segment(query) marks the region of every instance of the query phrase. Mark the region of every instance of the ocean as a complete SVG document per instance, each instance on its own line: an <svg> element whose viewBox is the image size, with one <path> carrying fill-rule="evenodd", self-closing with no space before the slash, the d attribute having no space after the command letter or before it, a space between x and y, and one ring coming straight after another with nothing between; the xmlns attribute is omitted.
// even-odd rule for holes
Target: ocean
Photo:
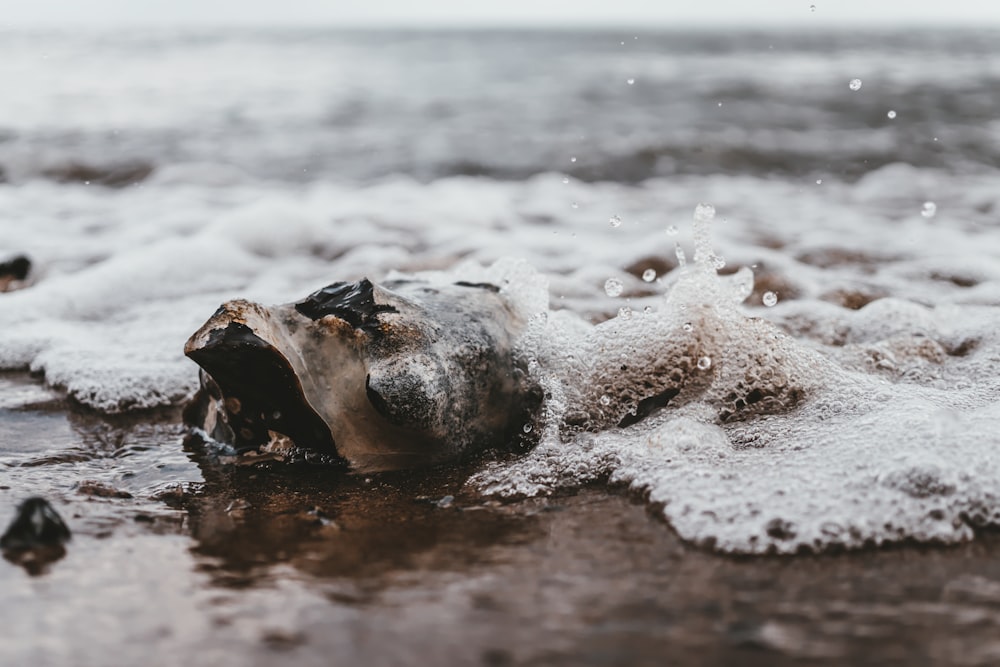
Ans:
<svg viewBox="0 0 1000 667"><path fill-rule="evenodd" d="M0 493L6 507L31 494L69 503L94 541L115 511L74 499L81 478L127 493L151 517L165 511L163 493L207 484L205 468L180 446L184 431L169 414L198 388L198 368L183 356L184 341L226 300L242 297L268 304L292 302L331 282L432 271L451 277L505 276L504 289L536 318L522 349L549 391L544 434L533 452L469 470L463 489L486 498L549 497L596 485L631 489L687 543L728 554L812 553L904 543L958 544L1000 524L1000 116L1000 34L990 30L668 32L217 30L138 29L102 32L5 31L0 39L0 262L22 254L32 261L31 274L0 302ZM574 433L557 425L568 409L614 405L616 382L671 365L680 327L702 342L707 390L632 426ZM791 386L797 399L733 416L737 393ZM575 386L588 372L609 388L586 394ZM149 557L159 539L178 541L144 534L137 543Z"/></svg>

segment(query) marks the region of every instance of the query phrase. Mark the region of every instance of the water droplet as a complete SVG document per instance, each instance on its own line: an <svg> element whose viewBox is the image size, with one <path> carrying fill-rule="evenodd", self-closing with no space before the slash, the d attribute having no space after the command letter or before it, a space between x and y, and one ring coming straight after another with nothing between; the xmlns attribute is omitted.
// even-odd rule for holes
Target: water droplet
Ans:
<svg viewBox="0 0 1000 667"><path fill-rule="evenodd" d="M527 423L523 425L522 429L524 433L530 433L532 430L532 425Z"/></svg>
<svg viewBox="0 0 1000 667"><path fill-rule="evenodd" d="M690 322L686 322L682 327L685 332L690 332L693 330L693 326Z"/></svg>
<svg viewBox="0 0 1000 667"><path fill-rule="evenodd" d="M861 89L862 85L862 80L858 78L850 80L849 87L851 91L857 91Z"/></svg>
<svg viewBox="0 0 1000 667"><path fill-rule="evenodd" d="M721 107L723 106L723 102L719 101L721 102L718 102L718 107L722 108Z"/></svg>
<svg viewBox="0 0 1000 667"><path fill-rule="evenodd" d="M669 236L676 236L678 233L678 228L674 225L669 225L666 229L666 234Z"/></svg>
<svg viewBox="0 0 1000 667"><path fill-rule="evenodd" d="M568 184L569 182L569 178L567 177L563 177L562 179L562 183L564 184Z"/></svg>
<svg viewBox="0 0 1000 667"><path fill-rule="evenodd" d="M650 314L654 311L652 307L647 305L643 309L644 314Z"/></svg>
<svg viewBox="0 0 1000 667"><path fill-rule="evenodd" d="M614 215L609 218L609 223L611 227L616 228L622 225L622 221L621 217L617 215Z"/></svg>
<svg viewBox="0 0 1000 667"><path fill-rule="evenodd" d="M606 394L603 394L599 399L600 403L605 406L606 406L610 405L611 401L610 397Z"/></svg>
<svg viewBox="0 0 1000 667"><path fill-rule="evenodd" d="M762 296L762 303L767 307L772 307L776 305L778 301L777 294L771 291L767 291Z"/></svg>
<svg viewBox="0 0 1000 667"><path fill-rule="evenodd" d="M573 163L574 163L577 161L577 157L573 156L570 158L570 162Z"/></svg>
<svg viewBox="0 0 1000 667"><path fill-rule="evenodd" d="M890 119L895 119L898 113L894 110L889 110L886 116Z"/></svg>
<svg viewBox="0 0 1000 667"><path fill-rule="evenodd" d="M631 319L633 313L632 309L628 306L623 306L619 308L618 317L622 319Z"/></svg>
<svg viewBox="0 0 1000 667"><path fill-rule="evenodd" d="M615 278L610 278L605 282L604 289L606 294L610 297L617 297L623 292L623 283L619 280Z"/></svg>
<svg viewBox="0 0 1000 667"><path fill-rule="evenodd" d="M816 5L812 4L814 5L810 5L810 12L815 12L816 10Z"/></svg>
<svg viewBox="0 0 1000 667"><path fill-rule="evenodd" d="M705 356L698 359L697 363L697 367L702 370L706 370L710 368L712 364L712 361L710 357Z"/></svg>
<svg viewBox="0 0 1000 667"><path fill-rule="evenodd" d="M571 202L571 208L576 209L580 208L578 203L574 201L575 202Z"/></svg>
<svg viewBox="0 0 1000 667"><path fill-rule="evenodd" d="M634 85L635 81L635 79L633 78L628 78L627 80L627 84L630 85Z"/></svg>
<svg viewBox="0 0 1000 667"><path fill-rule="evenodd" d="M931 201L925 201L922 207L921 214L924 218L930 219L936 215L937 207L935 203Z"/></svg>
<svg viewBox="0 0 1000 667"><path fill-rule="evenodd" d="M715 207L709 204L700 203L695 207L694 217L696 221L710 221L714 219L716 212Z"/></svg>
<svg viewBox="0 0 1000 667"><path fill-rule="evenodd" d="M821 185L823 181L821 180L823 179L817 179L816 182L817 185Z"/></svg>
<svg viewBox="0 0 1000 667"><path fill-rule="evenodd" d="M678 261L680 267L684 267L686 264L686 256L684 250L679 244L675 244L675 255Z"/></svg>
<svg viewBox="0 0 1000 667"><path fill-rule="evenodd" d="M646 282L652 282L656 277L656 272L653 268L649 268L644 271L642 275L642 279Z"/></svg>

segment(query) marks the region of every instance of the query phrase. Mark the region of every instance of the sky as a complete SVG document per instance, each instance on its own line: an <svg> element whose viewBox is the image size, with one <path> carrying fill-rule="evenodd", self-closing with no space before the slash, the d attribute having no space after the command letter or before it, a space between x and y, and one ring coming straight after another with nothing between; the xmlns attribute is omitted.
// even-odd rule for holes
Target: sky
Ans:
<svg viewBox="0 0 1000 667"><path fill-rule="evenodd" d="M0 0L0 27L84 25L95 26L144 25L311 25L341 27L521 26L530 27L635 27L660 28L701 26L707 27L858 26L889 27L895 26L1000 25L1000 2L985 0L475 0L241 0Z"/></svg>

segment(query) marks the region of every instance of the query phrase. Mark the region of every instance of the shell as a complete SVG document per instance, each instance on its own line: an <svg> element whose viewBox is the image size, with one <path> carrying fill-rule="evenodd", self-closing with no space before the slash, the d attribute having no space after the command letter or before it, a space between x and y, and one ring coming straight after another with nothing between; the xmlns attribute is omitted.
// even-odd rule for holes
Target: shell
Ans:
<svg viewBox="0 0 1000 667"><path fill-rule="evenodd" d="M356 470L369 471L409 468L452 460L480 451L524 446L524 423L531 423L541 402L541 390L527 375L524 361L516 356L514 342L525 326L496 286L483 283L432 284L398 279L379 286L367 280L334 283L295 303L269 307L242 300L226 302L186 344L184 353L203 368L201 389L185 411L185 420L212 438L245 449L290 442L297 447L334 455Z"/></svg>

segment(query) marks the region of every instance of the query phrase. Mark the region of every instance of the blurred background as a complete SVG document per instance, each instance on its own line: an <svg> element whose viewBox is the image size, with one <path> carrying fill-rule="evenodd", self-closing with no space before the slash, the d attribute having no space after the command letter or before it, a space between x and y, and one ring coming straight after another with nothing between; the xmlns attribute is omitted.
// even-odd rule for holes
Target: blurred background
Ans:
<svg viewBox="0 0 1000 667"><path fill-rule="evenodd" d="M561 172L581 180L635 182L659 175L735 173L809 179L833 176L851 180L884 164L899 162L964 171L989 169L1000 163L1000 61L997 48L1000 7L981 3L843 2L640 2L510 2L483 7L452 1L416 4L393 0L360 4L310 1L128 3L107 0L92 2L0 3L0 88L0 179L17 184L33 179L121 186L138 183L157 172L184 178L230 181L243 175L271 180L364 182L400 174L424 181L458 174L512 180L546 172Z"/></svg>

